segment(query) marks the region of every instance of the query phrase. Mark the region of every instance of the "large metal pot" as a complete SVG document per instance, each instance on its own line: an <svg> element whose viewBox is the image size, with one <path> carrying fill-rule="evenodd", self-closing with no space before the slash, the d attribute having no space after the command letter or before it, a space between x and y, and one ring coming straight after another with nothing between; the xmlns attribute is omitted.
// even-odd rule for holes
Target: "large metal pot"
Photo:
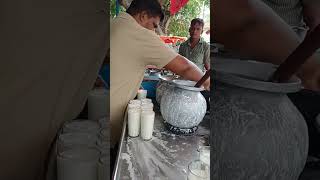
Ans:
<svg viewBox="0 0 320 180"><path fill-rule="evenodd" d="M171 125L180 128L192 128L198 125L203 119L205 115L207 106L205 99L200 92L205 90L201 88L197 88L193 87L196 82L183 80L173 80L172 87L167 89L167 92L162 95L160 106L161 113L165 121Z"/></svg>
<svg viewBox="0 0 320 180"><path fill-rule="evenodd" d="M264 81L269 78L276 69L276 66L270 64L246 61L234 60L226 60L220 61L215 58L212 77L214 78L213 89L213 97L211 103L211 136L210 138L211 144L214 148L211 167L212 179L241 180L297 180L304 167L306 161L308 150L308 130L304 118L293 104L288 98L286 94L299 91L301 87L299 78L293 78L291 82L281 84L268 82Z"/></svg>
<svg viewBox="0 0 320 180"><path fill-rule="evenodd" d="M164 94L168 93L168 89L172 88L173 87L172 83L172 79L173 80L177 79L177 77L173 75L169 75L165 76L161 76L157 85L156 92L156 101L159 105L161 103L161 99L163 95Z"/></svg>

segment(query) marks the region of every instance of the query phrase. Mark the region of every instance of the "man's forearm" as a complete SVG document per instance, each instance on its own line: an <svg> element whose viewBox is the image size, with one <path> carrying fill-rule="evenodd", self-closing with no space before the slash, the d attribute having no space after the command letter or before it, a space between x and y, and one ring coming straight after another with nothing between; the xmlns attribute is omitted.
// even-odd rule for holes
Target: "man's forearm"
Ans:
<svg viewBox="0 0 320 180"><path fill-rule="evenodd" d="M181 62L184 62L179 65L180 68L176 68L174 69L175 73L176 73L184 78L189 80L196 81L200 80L203 75L202 71L192 62L181 56L178 58L181 58Z"/></svg>
<svg viewBox="0 0 320 180"><path fill-rule="evenodd" d="M224 44L227 49L233 50L241 55L249 56L258 60L278 64L284 61L289 54L299 45L300 41L298 36L294 32L289 25L288 25L266 5L260 1L248 0L244 1L232 0L219 0L214 7L216 10L215 19L216 23L214 35L218 42ZM231 22L237 19L237 23ZM224 10L228 8L228 12ZM234 14L230 14L231 11Z"/></svg>
<svg viewBox="0 0 320 180"><path fill-rule="evenodd" d="M210 64L209 63L205 63L204 66L206 70L209 70L210 68Z"/></svg>
<svg viewBox="0 0 320 180"><path fill-rule="evenodd" d="M214 15L215 19L214 36L218 42L224 44L227 49L233 50L241 55L248 56L259 61L263 61L275 64L280 64L297 48L301 41L289 25L288 25L266 5L260 1L252 0L217 0L215 4L213 4L215 14ZM302 80L304 87L313 90L320 90L320 64L316 62L314 57L310 57L304 65L302 66L297 74ZM228 8L228 12L224 10ZM230 14L231 11L234 14Z"/></svg>
<svg viewBox="0 0 320 180"><path fill-rule="evenodd" d="M177 56L177 57L173 59L170 63L165 66L165 68L181 76L186 79L194 81L199 81L202 77L204 74L195 64L188 60L184 57L180 55ZM206 81L205 84L206 88L208 89L210 84L209 81Z"/></svg>

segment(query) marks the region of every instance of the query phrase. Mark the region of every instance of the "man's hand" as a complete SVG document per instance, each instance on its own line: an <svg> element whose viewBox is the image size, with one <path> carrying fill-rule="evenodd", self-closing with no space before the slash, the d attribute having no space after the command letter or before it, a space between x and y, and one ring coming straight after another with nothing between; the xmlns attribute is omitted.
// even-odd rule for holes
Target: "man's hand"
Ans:
<svg viewBox="0 0 320 180"><path fill-rule="evenodd" d="M204 88L208 91L210 91L210 79L211 78L207 79L203 85Z"/></svg>
<svg viewBox="0 0 320 180"><path fill-rule="evenodd" d="M309 28L311 32L316 26L320 24L320 1L316 0L304 0L303 3L303 10L304 20Z"/></svg>
<svg viewBox="0 0 320 180"><path fill-rule="evenodd" d="M181 76L185 79L189 80L196 81L196 82L200 80L204 74L203 73L196 65L184 57L180 55L178 55L164 67L166 69ZM210 90L210 79L208 79L203 85L206 90Z"/></svg>
<svg viewBox="0 0 320 180"><path fill-rule="evenodd" d="M161 69L157 67L158 66L152 65L148 65L147 64L146 69Z"/></svg>
<svg viewBox="0 0 320 180"><path fill-rule="evenodd" d="M305 89L307 89L320 92L320 63L316 62L314 58L313 58L306 62L298 73L298 77L302 80L302 85L303 85Z"/></svg>

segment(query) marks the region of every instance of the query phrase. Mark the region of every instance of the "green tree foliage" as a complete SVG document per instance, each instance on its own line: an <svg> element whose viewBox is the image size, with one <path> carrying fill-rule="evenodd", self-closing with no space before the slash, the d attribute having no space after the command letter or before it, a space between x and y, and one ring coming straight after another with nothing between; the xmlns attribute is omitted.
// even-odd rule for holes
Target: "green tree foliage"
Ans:
<svg viewBox="0 0 320 180"><path fill-rule="evenodd" d="M171 17L171 20L166 30L166 34L170 34L180 36L188 36L189 34L188 29L190 25L191 20L198 17L201 12L201 9L204 5L205 7L209 7L209 0L189 0L188 2L178 13ZM169 11L169 7L167 10Z"/></svg>
<svg viewBox="0 0 320 180"><path fill-rule="evenodd" d="M172 16L170 14L170 0L162 0L165 16L164 20L161 24L161 29L164 34L169 35L169 34L179 36L188 36L188 30L190 23L193 18L197 18L201 12L201 8L204 6L208 8L209 8L210 4L210 0L189 0L187 4L182 8L179 11L179 12ZM113 18L115 15L116 4L115 1L117 0L111 0L110 7L110 14ZM124 8L122 7L121 11L124 11Z"/></svg>

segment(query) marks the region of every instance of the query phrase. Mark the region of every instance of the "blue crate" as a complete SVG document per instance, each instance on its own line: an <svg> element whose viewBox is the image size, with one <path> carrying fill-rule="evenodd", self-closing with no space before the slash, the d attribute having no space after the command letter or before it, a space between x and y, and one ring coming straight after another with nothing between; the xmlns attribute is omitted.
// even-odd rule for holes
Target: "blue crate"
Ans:
<svg viewBox="0 0 320 180"><path fill-rule="evenodd" d="M147 97L153 99L156 97L156 88L158 83L158 79L157 81L153 80L144 80L141 84L142 87L146 90L147 90Z"/></svg>
<svg viewBox="0 0 320 180"><path fill-rule="evenodd" d="M100 69L99 74L107 84L109 87L110 85L110 65L103 65Z"/></svg>

